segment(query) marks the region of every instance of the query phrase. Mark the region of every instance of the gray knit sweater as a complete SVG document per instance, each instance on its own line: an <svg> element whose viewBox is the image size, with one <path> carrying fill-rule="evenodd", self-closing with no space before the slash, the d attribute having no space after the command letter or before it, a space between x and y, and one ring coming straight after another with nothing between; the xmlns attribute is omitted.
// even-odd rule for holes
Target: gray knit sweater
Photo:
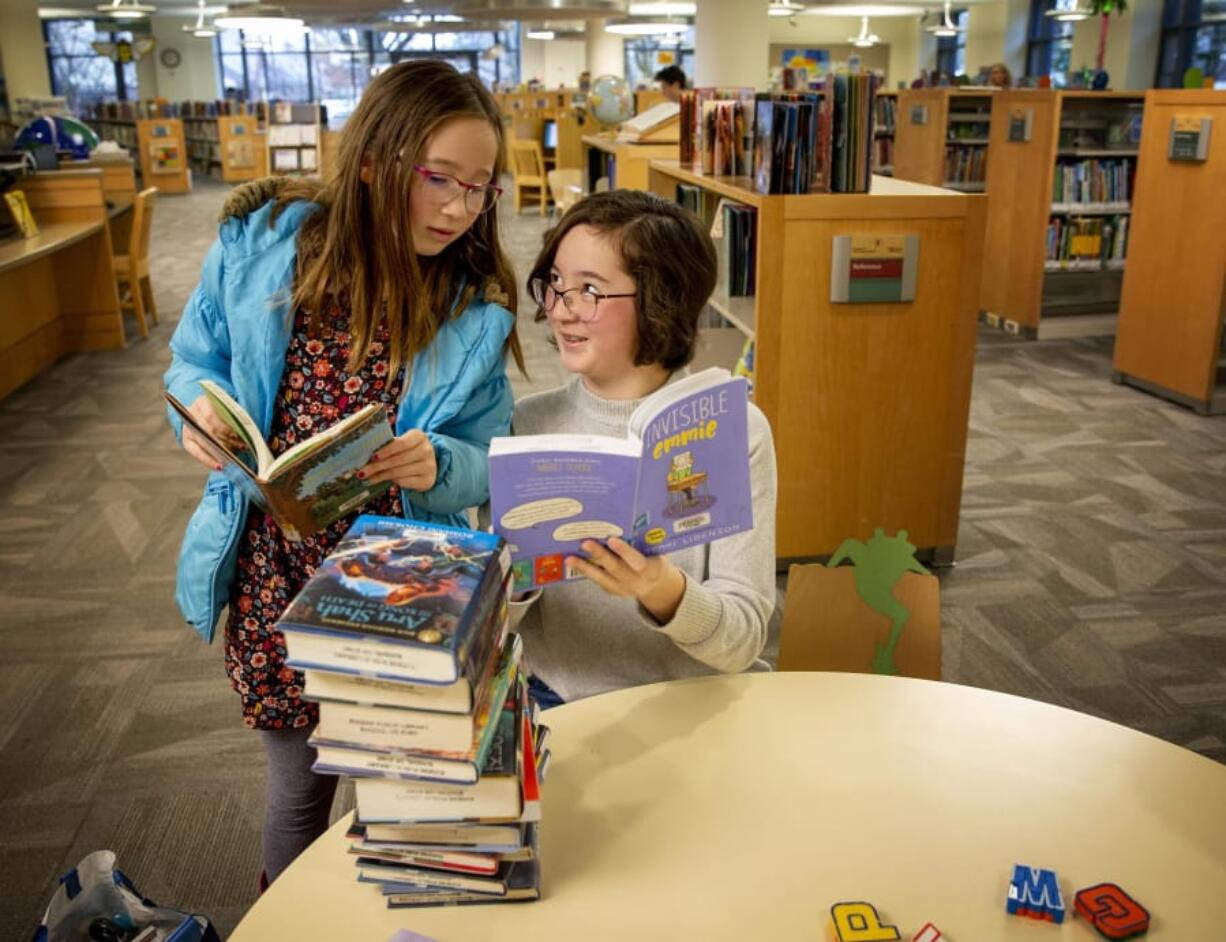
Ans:
<svg viewBox="0 0 1226 942"><path fill-rule="evenodd" d="M594 583L579 580L548 588L529 601L511 606L523 638L526 667L568 701L612 690L678 678L766 667L758 658L766 642L767 625L775 603L775 536L776 462L770 427L760 410L750 404L748 421L754 529L672 554L671 560L685 575L685 594L671 622L661 625L633 599L611 596ZM592 394L577 376L565 386L523 398L515 405L515 434L574 433L626 436L629 417L641 400L604 400Z"/></svg>

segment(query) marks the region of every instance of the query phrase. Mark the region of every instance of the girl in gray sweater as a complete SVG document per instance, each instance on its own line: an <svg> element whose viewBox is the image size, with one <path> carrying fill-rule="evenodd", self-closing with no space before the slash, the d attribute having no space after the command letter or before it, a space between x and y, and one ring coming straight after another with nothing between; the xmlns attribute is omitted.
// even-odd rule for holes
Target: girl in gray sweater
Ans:
<svg viewBox="0 0 1226 942"><path fill-rule="evenodd" d="M567 559L585 578L550 587L513 604L533 693L544 706L631 686L719 672L739 672L759 664L775 599L775 528L776 464L770 428L760 409L750 404L748 426L754 526L751 530L665 556L645 557L620 538L582 543L587 558ZM682 376L695 351L698 319L718 277L714 244L696 218L683 208L641 191L616 191L592 195L572 208L548 235L528 281L541 320L547 319L564 367L574 376L567 385L519 400L512 420L516 435L577 432L625 437L630 414L645 397Z"/></svg>

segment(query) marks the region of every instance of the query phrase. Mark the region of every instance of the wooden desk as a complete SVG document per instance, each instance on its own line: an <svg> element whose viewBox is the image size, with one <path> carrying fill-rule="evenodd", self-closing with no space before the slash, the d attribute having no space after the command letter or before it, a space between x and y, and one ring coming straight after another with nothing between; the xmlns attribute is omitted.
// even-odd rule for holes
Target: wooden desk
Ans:
<svg viewBox="0 0 1226 942"><path fill-rule="evenodd" d="M111 243L105 220L40 223L40 234L31 239L17 239L0 243L0 397L6 396L67 353L124 345L123 323L112 268Z"/></svg>
<svg viewBox="0 0 1226 942"><path fill-rule="evenodd" d="M989 691L919 680L860 674L744 674L641 687L570 704L549 712L553 760L544 790L543 850L544 898L541 902L446 909L387 910L375 887L357 884L341 821L312 846L255 905L230 938L232 942L357 939L384 942L403 926L438 940L825 940L831 904L866 899L908 939L930 920L950 939L995 942L1098 938L1087 926L1042 926L1005 912L1007 887L1015 862L1054 869L1072 922L1074 892L1104 881L1115 881L1151 911L1153 942L1220 940L1226 920L1226 766L1140 733L1075 712Z"/></svg>
<svg viewBox="0 0 1226 942"><path fill-rule="evenodd" d="M598 177L606 176L604 155L612 155L615 166L610 188L647 190L649 186L648 179L649 161L657 159L677 159L679 143L649 143L645 144L618 142L614 138L603 135L585 135L581 138L584 152L583 165L588 172L587 191L592 192Z"/></svg>

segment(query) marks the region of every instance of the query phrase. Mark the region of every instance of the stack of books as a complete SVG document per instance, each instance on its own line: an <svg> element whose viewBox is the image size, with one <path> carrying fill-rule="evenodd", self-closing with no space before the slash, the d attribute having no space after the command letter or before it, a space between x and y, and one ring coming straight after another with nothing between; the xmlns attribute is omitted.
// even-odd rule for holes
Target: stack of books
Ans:
<svg viewBox="0 0 1226 942"><path fill-rule="evenodd" d="M548 759L547 730L538 724L519 673L519 636L508 636L509 550L497 535L384 517L360 516L292 602L277 625L285 637L288 664L304 672L303 696L318 702L320 719L310 741L317 753L315 772L353 776L358 814L349 836L358 880L378 886L390 907L451 905L538 899L540 869L535 826L540 817L539 777Z"/></svg>

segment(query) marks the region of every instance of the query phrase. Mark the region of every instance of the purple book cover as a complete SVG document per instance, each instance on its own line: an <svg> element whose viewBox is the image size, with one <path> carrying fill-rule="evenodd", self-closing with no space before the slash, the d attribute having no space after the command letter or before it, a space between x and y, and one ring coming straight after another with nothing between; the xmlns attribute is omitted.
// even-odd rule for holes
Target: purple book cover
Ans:
<svg viewBox="0 0 1226 942"><path fill-rule="evenodd" d="M629 438L574 435L540 435L493 439L490 452L491 513L495 530L510 546L516 592L575 578L564 561L568 555L582 556L581 540L622 537L649 556L668 553L753 528L748 456L747 383L715 368L672 383L643 402L631 418Z"/></svg>

